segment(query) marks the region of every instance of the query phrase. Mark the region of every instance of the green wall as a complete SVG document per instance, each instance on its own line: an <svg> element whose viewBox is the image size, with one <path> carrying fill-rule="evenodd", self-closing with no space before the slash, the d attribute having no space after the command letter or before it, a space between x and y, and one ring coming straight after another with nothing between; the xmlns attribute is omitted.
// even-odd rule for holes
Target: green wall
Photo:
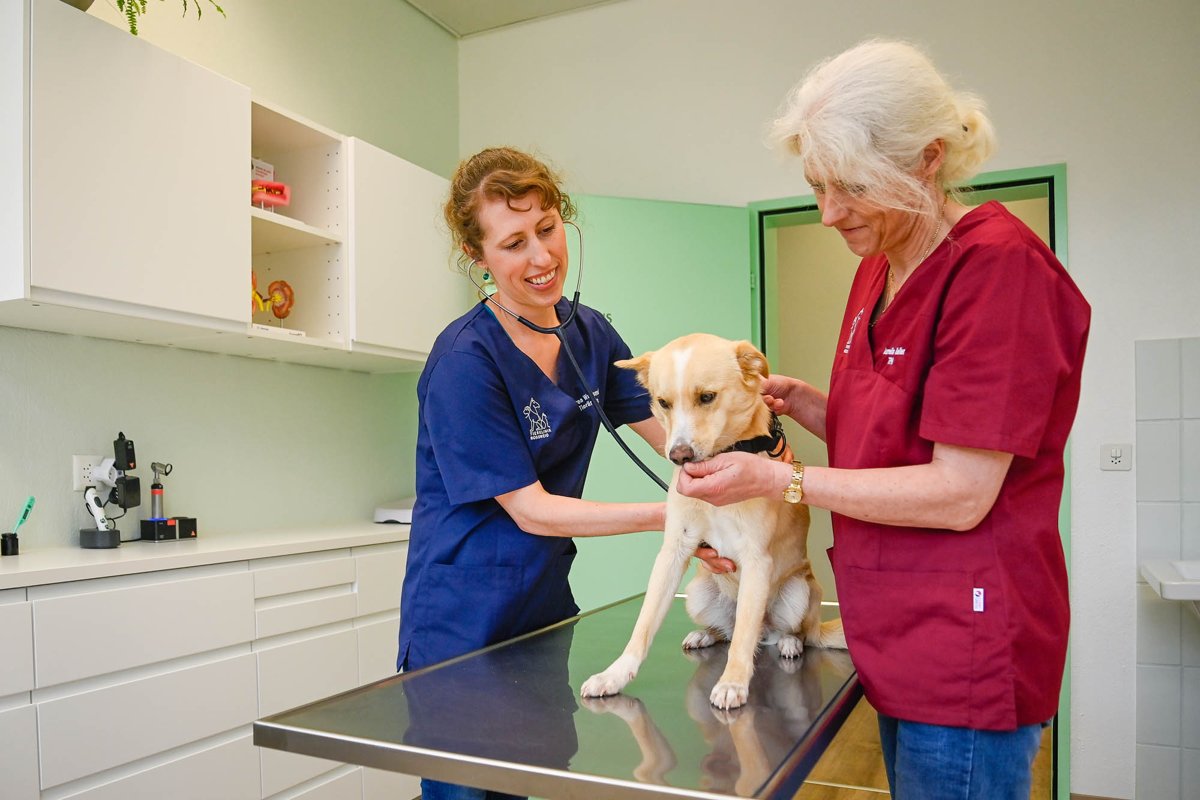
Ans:
<svg viewBox="0 0 1200 800"><path fill-rule="evenodd" d="M576 196L585 249L580 302L607 313L635 355L658 347L679 336L699 330L735 339L750 338L750 292L746 212L744 208L592 196ZM661 543L661 532L576 540L580 553L572 573L572 584L580 607L586 610L644 591L653 559ZM603 430L588 475L585 497L609 501L645 501L662 499L665 495L625 455ZM668 463L625 427L622 438L666 480L671 476Z"/></svg>

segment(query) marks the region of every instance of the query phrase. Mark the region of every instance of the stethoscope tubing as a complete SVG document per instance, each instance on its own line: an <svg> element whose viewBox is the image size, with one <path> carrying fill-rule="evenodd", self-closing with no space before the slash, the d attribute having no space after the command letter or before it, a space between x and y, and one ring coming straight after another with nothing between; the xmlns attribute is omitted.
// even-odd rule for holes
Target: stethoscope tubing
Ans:
<svg viewBox="0 0 1200 800"><path fill-rule="evenodd" d="M585 391L585 396L593 393L565 337L564 329L574 321L580 297L580 287L583 270L583 239L581 229L573 221L563 221L576 229L579 239L579 263L574 294L570 304L570 310L566 318L554 326L540 326L506 308L474 280L471 269L475 264L474 259L467 269L467 275L472 284L478 289L485 300L492 303L526 327L538 333L556 336L566 354L575 374L578 378ZM600 403L597 389L596 400L592 405L596 410L603 425L623 451L642 471L664 491L669 491L669 486L636 455L617 432Z"/></svg>

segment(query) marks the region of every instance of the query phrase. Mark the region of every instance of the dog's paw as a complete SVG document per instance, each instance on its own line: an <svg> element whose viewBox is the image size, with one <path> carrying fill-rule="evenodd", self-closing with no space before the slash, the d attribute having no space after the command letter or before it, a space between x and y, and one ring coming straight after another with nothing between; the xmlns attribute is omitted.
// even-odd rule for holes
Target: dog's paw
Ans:
<svg viewBox="0 0 1200 800"><path fill-rule="evenodd" d="M682 643L683 650L695 650L709 647L715 644L718 640L706 629L701 629L690 632L685 638Z"/></svg>
<svg viewBox="0 0 1200 800"><path fill-rule="evenodd" d="M603 697L617 694L636 677L640 661L634 660L630 655L622 655L611 665L604 672L593 675L581 687L581 697Z"/></svg>
<svg viewBox="0 0 1200 800"><path fill-rule="evenodd" d="M710 693L710 703L717 708L726 710L743 706L748 700L748 684L742 684L730 682L719 682Z"/></svg>
<svg viewBox="0 0 1200 800"><path fill-rule="evenodd" d="M607 671L592 676L581 686L581 697L605 697L618 694L629 681Z"/></svg>
<svg viewBox="0 0 1200 800"><path fill-rule="evenodd" d="M780 636L777 642L778 649L781 656L786 659L794 659L799 657L803 654L804 646L803 640L793 635L785 634Z"/></svg>

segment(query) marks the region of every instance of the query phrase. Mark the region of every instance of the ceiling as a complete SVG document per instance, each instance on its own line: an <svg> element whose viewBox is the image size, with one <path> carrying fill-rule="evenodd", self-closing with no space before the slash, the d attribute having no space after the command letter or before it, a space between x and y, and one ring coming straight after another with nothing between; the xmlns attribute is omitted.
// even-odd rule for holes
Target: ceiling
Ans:
<svg viewBox="0 0 1200 800"><path fill-rule="evenodd" d="M407 2L457 37L463 37L523 22L617 1L613 0L407 0Z"/></svg>

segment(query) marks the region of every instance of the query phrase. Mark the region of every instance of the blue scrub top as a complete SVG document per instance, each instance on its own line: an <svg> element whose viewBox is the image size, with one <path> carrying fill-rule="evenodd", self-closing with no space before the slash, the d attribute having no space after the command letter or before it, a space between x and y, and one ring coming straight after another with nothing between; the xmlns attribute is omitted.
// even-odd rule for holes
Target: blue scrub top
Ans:
<svg viewBox="0 0 1200 800"><path fill-rule="evenodd" d="M631 371L612 366L614 361L630 357L630 350L603 315L582 305L564 334L589 384L582 386L564 350L560 353L555 384L514 344L487 304L482 302L446 328L437 339L417 386L419 413L416 464L416 497L402 597L398 669L413 670L543 627L578 613L567 577L577 549L570 538L537 536L521 530L494 498L540 481L551 494L580 497L601 421L592 404L598 400L615 426L649 418L649 396ZM560 320L570 312L565 297L555 308Z"/></svg>

